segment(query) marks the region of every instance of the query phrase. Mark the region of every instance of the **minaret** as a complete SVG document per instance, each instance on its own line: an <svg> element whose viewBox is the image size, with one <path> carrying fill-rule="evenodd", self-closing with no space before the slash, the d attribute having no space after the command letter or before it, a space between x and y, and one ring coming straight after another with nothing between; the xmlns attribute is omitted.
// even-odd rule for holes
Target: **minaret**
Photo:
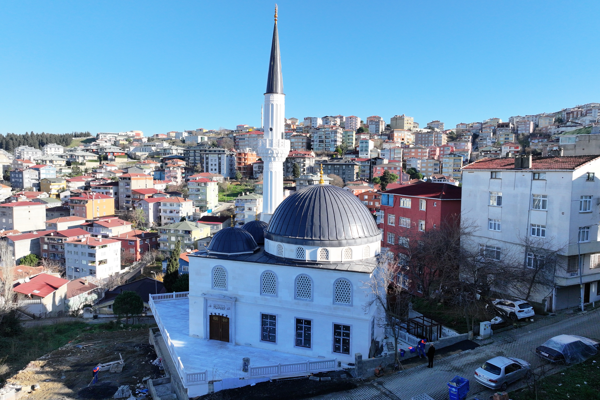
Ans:
<svg viewBox="0 0 600 400"><path fill-rule="evenodd" d="M283 163L289 154L290 148L290 141L285 139L284 124L285 112L285 96L283 92L283 85L277 25L277 5L275 9L274 26L268 76L264 105L264 139L259 142L258 155L264 163L263 172L263 208L261 217L262 221L268 222L276 209L283 199Z"/></svg>

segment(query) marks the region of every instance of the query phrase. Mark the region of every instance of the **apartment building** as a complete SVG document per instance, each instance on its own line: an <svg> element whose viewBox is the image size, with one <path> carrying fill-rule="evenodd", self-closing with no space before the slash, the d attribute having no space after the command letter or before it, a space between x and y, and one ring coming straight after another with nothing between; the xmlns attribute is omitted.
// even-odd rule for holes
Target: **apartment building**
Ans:
<svg viewBox="0 0 600 400"><path fill-rule="evenodd" d="M384 148L380 150L380 157L384 159L402 161L403 151L402 147L398 146L393 147L385 148Z"/></svg>
<svg viewBox="0 0 600 400"><path fill-rule="evenodd" d="M92 236L90 233L80 228L70 229L50 232L40 237L41 253L42 258L58 263L63 266L65 265L65 243L69 241L87 238Z"/></svg>
<svg viewBox="0 0 600 400"><path fill-rule="evenodd" d="M395 115L395 116L391 118L391 120L390 124L392 129L411 130L415 129L414 128L414 118L403 114L401 115Z"/></svg>
<svg viewBox="0 0 600 400"><path fill-rule="evenodd" d="M291 142L290 149L293 151L304 151L308 149L311 142L311 139L308 134L298 133L294 133L290 138L290 144Z"/></svg>
<svg viewBox="0 0 600 400"><path fill-rule="evenodd" d="M103 183L91 186L90 190L94 193L98 193L112 197L118 202L118 192L119 182L106 182L108 183Z"/></svg>
<svg viewBox="0 0 600 400"><path fill-rule="evenodd" d="M30 254L33 254L41 258L41 251L40 238L46 234L51 232L46 230L44 231L35 231L28 233L15 234L6 236L6 240L8 245L8 251L15 263L15 265L19 265L21 258Z"/></svg>
<svg viewBox="0 0 600 400"><path fill-rule="evenodd" d="M144 214L145 220L145 225L148 227L152 227L160 225L160 203L163 198L161 197L156 197L154 198L149 198L142 200L137 203L137 207L141 208Z"/></svg>
<svg viewBox="0 0 600 400"><path fill-rule="evenodd" d="M414 133L408 130L402 129L393 129L390 134L389 137L390 140L397 143L402 143L407 145L411 145L415 143L415 137Z"/></svg>
<svg viewBox="0 0 600 400"><path fill-rule="evenodd" d="M112 239L117 240L121 242L121 260L123 264L129 264L141 260L144 254L150 251L159 249L159 234L156 232L147 232L140 230L133 230L113 237Z"/></svg>
<svg viewBox="0 0 600 400"><path fill-rule="evenodd" d="M311 129L311 138L312 150L316 152L319 151L334 152L336 148L342 146L343 136L343 131L341 127L337 126L322 126L318 129Z"/></svg>
<svg viewBox="0 0 600 400"><path fill-rule="evenodd" d="M442 168L441 173L446 176L451 178L457 181L462 181L462 176L463 158L461 155L453 154L449 154L442 157Z"/></svg>
<svg viewBox="0 0 600 400"><path fill-rule="evenodd" d="M360 171L360 166L357 162L349 160L341 160L331 159L333 160L319 161L315 162L315 167L319 169L322 167L325 175L335 174L341 178L345 182L350 181L354 181L357 177Z"/></svg>
<svg viewBox="0 0 600 400"><path fill-rule="evenodd" d="M442 131L444 130L444 123L439 121L440 120L436 120L429 122L427 125L428 128L431 128Z"/></svg>
<svg viewBox="0 0 600 400"><path fill-rule="evenodd" d="M235 177L236 168L236 163L235 152L221 148L214 148L202 145L199 146L189 147L184 150L184 155L188 168L192 168L200 166L204 172L208 172L222 175L231 178ZM254 149L258 147L250 147Z"/></svg>
<svg viewBox="0 0 600 400"><path fill-rule="evenodd" d="M248 178L252 177L252 164L256 162L258 159L256 152L251 149L253 148L245 148L247 149L240 150L236 152L236 170L241 173L244 177Z"/></svg>
<svg viewBox="0 0 600 400"><path fill-rule="evenodd" d="M49 230L61 231L70 229L78 227L86 222L85 218L73 216L66 216L64 217L60 217L52 219L46 221L46 229Z"/></svg>
<svg viewBox="0 0 600 400"><path fill-rule="evenodd" d="M369 129L369 133L378 135L383 133L385 130L385 122L381 117L377 116L371 116L367 118L367 124Z"/></svg>
<svg viewBox="0 0 600 400"><path fill-rule="evenodd" d="M170 197L168 198L162 198L160 202L160 213L161 225L170 224L181 221L182 218L187 218L193 215L194 209L193 201L190 199L186 199L179 197Z"/></svg>
<svg viewBox="0 0 600 400"><path fill-rule="evenodd" d="M434 159L422 159L421 164L421 169L418 171L422 173L424 177L429 177L433 175L438 174L441 172L442 163L438 160Z"/></svg>
<svg viewBox="0 0 600 400"><path fill-rule="evenodd" d="M56 178L57 174L56 169L56 167L52 165L43 165L37 164L30 167L32 170L36 170L38 173L38 179L51 178Z"/></svg>
<svg viewBox="0 0 600 400"><path fill-rule="evenodd" d="M263 197L261 194L250 193L245 195L239 196L235 199L235 217L236 223L242 225L256 219L256 215L262 213Z"/></svg>
<svg viewBox="0 0 600 400"><path fill-rule="evenodd" d="M43 153L45 156L54 155L64 154L65 151L63 146L53 143L52 143L45 145L43 148Z"/></svg>
<svg viewBox="0 0 600 400"><path fill-rule="evenodd" d="M516 138L514 133L510 132L504 132L502 133L497 133L496 138L497 143L499 144L503 144L509 142L515 142Z"/></svg>
<svg viewBox="0 0 600 400"><path fill-rule="evenodd" d="M22 201L19 202L0 204L0 230L17 230L21 232L28 232L40 230L44 230L46 227L46 206L43 204Z"/></svg>
<svg viewBox="0 0 600 400"><path fill-rule="evenodd" d="M121 242L117 240L102 238L94 238L91 237L64 242L67 278L71 280L90 276L102 280L120 272L121 268Z"/></svg>
<svg viewBox="0 0 600 400"><path fill-rule="evenodd" d="M133 209L134 203L132 196L132 191L136 189L144 189L153 188L154 186L153 178L145 174L135 173L130 173L119 176L118 195L118 207L122 210Z"/></svg>
<svg viewBox="0 0 600 400"><path fill-rule="evenodd" d="M16 159L27 160L33 161L44 155L42 151L29 146L20 146L14 149L14 154Z"/></svg>
<svg viewBox="0 0 600 400"><path fill-rule="evenodd" d="M132 222L122 220L117 217L100 217L102 218L82 224L81 223L81 228L91 233L95 236L99 236L107 238L119 235L123 233L128 232L132 230Z"/></svg>
<svg viewBox="0 0 600 400"><path fill-rule="evenodd" d="M59 198L60 193L66 190L67 186L67 181L63 178L45 178L40 180L40 191L48 193L49 196L53 198Z"/></svg>
<svg viewBox="0 0 600 400"><path fill-rule="evenodd" d="M182 249L188 248L193 249L197 248L197 240L210 236L210 226L206 224L202 224L197 222L184 221L159 227L158 230L160 236L159 243L159 251L168 252L175 248L176 243L180 240Z"/></svg>
<svg viewBox="0 0 600 400"><path fill-rule="evenodd" d="M429 152L428 148L421 146L415 146L411 147L403 148L404 158L416 158L425 159L429 156Z"/></svg>
<svg viewBox="0 0 600 400"><path fill-rule="evenodd" d="M86 219L90 219L114 215L115 213L115 200L113 197L101 194L93 193L83 193L69 199L68 205L71 211L71 216L78 216Z"/></svg>
<svg viewBox="0 0 600 400"><path fill-rule="evenodd" d="M284 171L284 177L293 177L294 165L298 165L299 171L300 169L300 174L304 174L312 170L315 163L315 156L314 152L310 151L290 151L283 165Z"/></svg>
<svg viewBox="0 0 600 400"><path fill-rule="evenodd" d="M345 118L344 128L347 130L351 130L354 131L358 130L361 126L362 122L361 118L360 118L356 116L349 116Z"/></svg>
<svg viewBox="0 0 600 400"><path fill-rule="evenodd" d="M31 188L35 190L38 190L40 186L39 177L39 173L37 170L29 169L18 169L10 171L10 179L11 185L13 189L22 189Z"/></svg>
<svg viewBox="0 0 600 400"><path fill-rule="evenodd" d="M414 132L414 144L417 146L422 146L426 147L435 146L441 146L447 144L447 134L443 132L435 131L425 131L421 132Z"/></svg>
<svg viewBox="0 0 600 400"><path fill-rule="evenodd" d="M356 146L356 131L347 129L343 129L343 138L342 142L343 146L347 146L345 147L349 149L354 149Z"/></svg>
<svg viewBox="0 0 600 400"><path fill-rule="evenodd" d="M359 142L359 158L371 158L371 153L375 146L375 144L373 140L367 139L361 139Z"/></svg>
<svg viewBox="0 0 600 400"><path fill-rule="evenodd" d="M381 177L385 171L389 171L391 173L398 175L399 179L402 175L402 162L389 162L387 163L374 165L372 174L373 178L377 177Z"/></svg>
<svg viewBox="0 0 600 400"><path fill-rule="evenodd" d="M198 207L202 211L212 210L218 205L218 183L206 178L199 178L201 179L190 180L188 183L188 197L193 203L193 207Z"/></svg>
<svg viewBox="0 0 600 400"><path fill-rule="evenodd" d="M529 300L545 305L546 310L554 311L579 305L582 295L584 303L599 301L600 263L600 249L598 216L599 208L598 193L600 193L600 157L596 155L584 156L544 157L518 156L514 158L480 160L463 168L463 188L465 196L462 205L462 218L469 218L477 229L471 241L461 241L462 245L474 251L479 250L482 257L501 261L505 259L523 260L523 267L544 271L548 267L554 277L554 284L550 286L535 286ZM509 292L515 287L497 287L493 289L520 298L524 294ZM556 263L546 266L546 262L556 257Z"/></svg>
<svg viewBox="0 0 600 400"><path fill-rule="evenodd" d="M526 120L519 120L521 121L517 121L516 125L517 133L519 134L523 134L528 135L532 133L533 133L534 127L534 122Z"/></svg>
<svg viewBox="0 0 600 400"><path fill-rule="evenodd" d="M304 127L308 127L314 129L319 127L324 124L323 123L322 118L318 117L305 117L304 120Z"/></svg>

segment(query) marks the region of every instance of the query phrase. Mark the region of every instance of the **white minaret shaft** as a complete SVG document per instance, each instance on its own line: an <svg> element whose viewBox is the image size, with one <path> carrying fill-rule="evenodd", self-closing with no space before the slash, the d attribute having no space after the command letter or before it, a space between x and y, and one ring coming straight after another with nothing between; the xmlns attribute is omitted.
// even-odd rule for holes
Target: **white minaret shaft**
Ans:
<svg viewBox="0 0 600 400"><path fill-rule="evenodd" d="M283 81L282 77L277 24L277 6L275 12L275 19L270 60L267 87L264 104L264 139L259 142L258 154L264 162L263 177L263 210L260 219L268 223L276 208L283 200L283 164L290 151L290 142L285 139L285 96L283 92Z"/></svg>

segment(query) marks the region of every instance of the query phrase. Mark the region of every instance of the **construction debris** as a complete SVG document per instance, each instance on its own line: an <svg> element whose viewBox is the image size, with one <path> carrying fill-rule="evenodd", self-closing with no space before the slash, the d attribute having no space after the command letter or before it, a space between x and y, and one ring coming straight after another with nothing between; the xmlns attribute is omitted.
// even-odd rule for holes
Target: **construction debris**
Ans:
<svg viewBox="0 0 600 400"><path fill-rule="evenodd" d="M113 365L120 364L121 366L121 371L124 364L124 361L120 353L119 354L120 360L111 362L98 364L98 366L96 366L100 368L100 371L104 371L109 370L112 372L113 372L111 369Z"/></svg>
<svg viewBox="0 0 600 400"><path fill-rule="evenodd" d="M118 399L128 398L131 397L132 393L130 388L129 385L124 385L119 387L119 388L114 395L113 398Z"/></svg>

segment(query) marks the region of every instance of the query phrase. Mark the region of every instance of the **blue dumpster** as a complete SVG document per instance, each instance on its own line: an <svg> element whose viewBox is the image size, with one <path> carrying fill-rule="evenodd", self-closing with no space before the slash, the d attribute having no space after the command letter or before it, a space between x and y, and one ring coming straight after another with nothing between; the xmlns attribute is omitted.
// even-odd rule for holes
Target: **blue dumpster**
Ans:
<svg viewBox="0 0 600 400"><path fill-rule="evenodd" d="M466 398L469 391L469 380L460 376L456 376L447 384L449 389L449 396L450 400L462 400Z"/></svg>
<svg viewBox="0 0 600 400"><path fill-rule="evenodd" d="M403 357L404 357L405 353L405 350L404 349L400 349L400 356Z"/></svg>

